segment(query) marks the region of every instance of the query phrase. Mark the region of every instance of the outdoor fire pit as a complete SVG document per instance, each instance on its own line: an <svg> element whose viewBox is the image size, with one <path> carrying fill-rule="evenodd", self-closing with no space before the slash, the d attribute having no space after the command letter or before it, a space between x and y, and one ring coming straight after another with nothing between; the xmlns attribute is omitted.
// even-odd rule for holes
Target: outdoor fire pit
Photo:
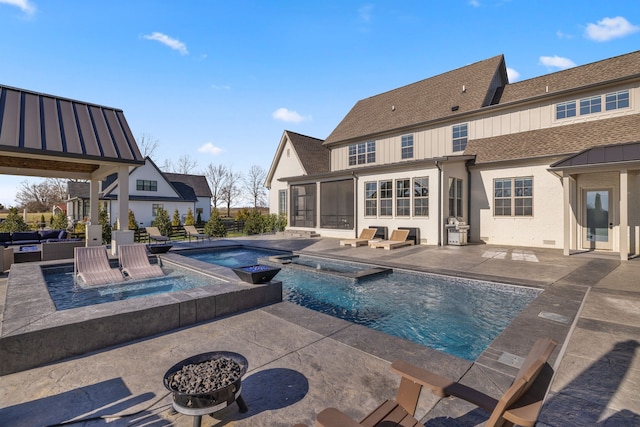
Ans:
<svg viewBox="0 0 640 427"><path fill-rule="evenodd" d="M238 277L245 282L253 284L261 284L268 283L281 269L276 267L272 267L267 265L254 265L235 268L232 269Z"/></svg>
<svg viewBox="0 0 640 427"><path fill-rule="evenodd" d="M176 364L165 373L163 382L165 387L173 393L173 408L180 413L194 416L193 427L200 427L202 415L212 414L226 407L235 401L238 405L240 412L246 412L248 409L241 396L241 378L246 373L248 366L247 360L240 354L222 351L200 354L186 359Z"/></svg>

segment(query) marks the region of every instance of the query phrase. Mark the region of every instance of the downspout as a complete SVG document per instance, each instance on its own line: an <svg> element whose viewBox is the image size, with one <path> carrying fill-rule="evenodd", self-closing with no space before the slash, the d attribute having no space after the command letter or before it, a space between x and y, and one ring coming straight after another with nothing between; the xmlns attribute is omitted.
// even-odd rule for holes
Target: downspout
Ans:
<svg viewBox="0 0 640 427"><path fill-rule="evenodd" d="M358 197L358 177L354 171L352 171L352 176L354 180L354 205L355 203L354 210L354 229L355 237L359 236L358 235L358 208L357 210L359 198Z"/></svg>
<svg viewBox="0 0 640 427"><path fill-rule="evenodd" d="M469 227L469 231L471 225L470 221L471 217L471 172L469 168L470 164L474 161L472 160L467 160L465 163L465 168L467 172L467 224Z"/></svg>
<svg viewBox="0 0 640 427"><path fill-rule="evenodd" d="M435 162L435 164L438 169L438 216L437 220L438 228L438 246L442 246L442 187L442 176L443 172L441 164L437 159Z"/></svg>

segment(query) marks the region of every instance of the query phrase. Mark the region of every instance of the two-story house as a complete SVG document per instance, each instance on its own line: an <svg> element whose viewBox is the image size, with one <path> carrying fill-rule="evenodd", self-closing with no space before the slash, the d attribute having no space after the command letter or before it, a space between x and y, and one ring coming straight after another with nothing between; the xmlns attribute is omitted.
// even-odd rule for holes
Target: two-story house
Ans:
<svg viewBox="0 0 640 427"><path fill-rule="evenodd" d="M359 101L321 144L331 153L327 170L300 173L285 165L293 160L282 155L282 140L269 173L272 191L277 180L279 195L285 189L289 228L312 230L326 237L352 237L368 226L419 228L421 244L446 245L447 224L452 216L469 224L469 241L502 245L559 248L567 255L574 251L597 250L619 252L621 260L640 253L640 51L511 84L507 80L505 58L500 55ZM277 171L294 171L288 177Z"/></svg>

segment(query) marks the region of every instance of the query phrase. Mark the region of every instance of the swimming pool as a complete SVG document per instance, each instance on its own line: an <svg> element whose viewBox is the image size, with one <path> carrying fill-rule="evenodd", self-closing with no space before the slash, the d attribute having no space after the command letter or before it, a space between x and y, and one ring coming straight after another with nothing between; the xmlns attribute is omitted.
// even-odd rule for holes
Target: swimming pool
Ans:
<svg viewBox="0 0 640 427"><path fill-rule="evenodd" d="M378 275L359 280L334 274L341 271L352 273L356 271L370 269L370 265L337 261L314 257L300 256L291 259L291 264L273 264L283 268L275 278L283 282L283 299L349 321L469 360L475 360L506 327L541 291L536 289L423 273L395 270L392 274ZM219 259L225 259L226 255L215 250L197 253L198 260L216 264ZM271 263L268 259L255 254L261 263ZM243 253L250 253L252 249L244 248ZM332 274L324 274L327 269Z"/></svg>
<svg viewBox="0 0 640 427"><path fill-rule="evenodd" d="M116 283L103 286L81 286L74 280L73 273L69 268L63 269L58 268L50 269L43 269L43 273L49 292L57 310L64 310L109 302L179 291L217 284L227 283L222 279L186 270L173 264L165 263L162 267L165 276L160 278L137 280L128 280L120 283Z"/></svg>

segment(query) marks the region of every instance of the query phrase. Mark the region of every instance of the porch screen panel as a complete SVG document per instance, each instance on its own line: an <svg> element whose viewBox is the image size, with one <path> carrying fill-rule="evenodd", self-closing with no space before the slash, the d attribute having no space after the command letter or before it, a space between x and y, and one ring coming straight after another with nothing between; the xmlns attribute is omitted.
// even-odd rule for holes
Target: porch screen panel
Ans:
<svg viewBox="0 0 640 427"><path fill-rule="evenodd" d="M353 181L349 179L340 181L328 182L321 183L321 208L321 227L335 229L353 229L354 221L354 206L355 202Z"/></svg>
<svg viewBox="0 0 640 427"><path fill-rule="evenodd" d="M298 227L315 227L316 207L316 184L307 184L303 185L295 185L291 186L291 226Z"/></svg>

